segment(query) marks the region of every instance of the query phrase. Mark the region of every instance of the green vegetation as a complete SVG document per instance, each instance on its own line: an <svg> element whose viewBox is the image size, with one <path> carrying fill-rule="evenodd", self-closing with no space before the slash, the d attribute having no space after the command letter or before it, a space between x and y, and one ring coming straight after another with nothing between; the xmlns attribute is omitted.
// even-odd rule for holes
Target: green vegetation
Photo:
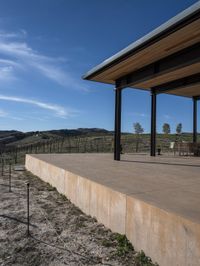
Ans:
<svg viewBox="0 0 200 266"><path fill-rule="evenodd" d="M137 122L133 124L134 130L135 133L137 137L136 140L136 147L135 151L138 152L139 148L140 139L140 135L144 132L144 130L140 124L141 123Z"/></svg>
<svg viewBox="0 0 200 266"><path fill-rule="evenodd" d="M105 239L102 241L102 245L108 248L110 247L114 247L116 250L113 255L114 256L122 257L120 258L123 259L133 252L134 252L134 264L132 265L141 266L158 266L158 264L156 263L154 264L151 259L151 258L145 255L144 251L136 252L131 244L125 235L122 235L117 233L113 233L111 237L109 239Z"/></svg>
<svg viewBox="0 0 200 266"><path fill-rule="evenodd" d="M111 241L109 240L111 239L103 239L102 241L102 245L105 247L109 247L113 246L113 242Z"/></svg>
<svg viewBox="0 0 200 266"><path fill-rule="evenodd" d="M65 195L60 193L60 195L61 199L65 201L66 200L68 200L66 196Z"/></svg>
<svg viewBox="0 0 200 266"><path fill-rule="evenodd" d="M119 256L123 256L125 255L130 251L134 250L132 244L130 243L125 235L122 235L117 233L115 234L114 234L118 244L117 249L116 255L117 254Z"/></svg>
<svg viewBox="0 0 200 266"><path fill-rule="evenodd" d="M169 135L171 131L170 126L168 123L164 123L162 128L163 132L163 133L167 135L168 133Z"/></svg>
<svg viewBox="0 0 200 266"><path fill-rule="evenodd" d="M47 187L47 190L50 191L55 191L57 189L51 185L52 184L46 183Z"/></svg>
<svg viewBox="0 0 200 266"><path fill-rule="evenodd" d="M145 255L144 251L141 251L137 253L135 257L135 260L137 264L137 266L158 266L158 264L156 263L154 264L151 259L151 258Z"/></svg>
<svg viewBox="0 0 200 266"><path fill-rule="evenodd" d="M144 130L140 124L141 123L137 122L133 124L135 134L141 134L145 131Z"/></svg>
<svg viewBox="0 0 200 266"><path fill-rule="evenodd" d="M178 123L180 124L177 124L176 128L176 132L177 134L181 134L182 132L182 123Z"/></svg>
<svg viewBox="0 0 200 266"><path fill-rule="evenodd" d="M70 130L70 135L68 130L63 130L43 132L34 132L23 133L27 136L15 142L11 142L6 144L1 143L0 148L1 158L5 161L11 160L15 163L24 163L25 154L50 153L112 153L114 148L114 139L113 132L100 129L80 129L76 130ZM122 133L121 139L122 153L134 153L138 152L143 153L149 153L150 147L150 134L141 134ZM170 152L170 142L179 141L192 142L192 134L188 133L182 133L180 134L157 134L157 148L161 149L161 154ZM20 135L20 132L11 131L12 137L16 138L14 134ZM3 135L9 137L9 132L5 131L4 130ZM199 133L197 141L200 141L200 135ZM181 128L179 124L179 132Z"/></svg>

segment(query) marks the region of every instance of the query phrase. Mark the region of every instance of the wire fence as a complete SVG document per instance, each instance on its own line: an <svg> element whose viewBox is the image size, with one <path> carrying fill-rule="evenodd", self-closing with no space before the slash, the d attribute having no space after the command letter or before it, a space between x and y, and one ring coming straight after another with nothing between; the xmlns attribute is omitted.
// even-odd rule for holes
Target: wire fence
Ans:
<svg viewBox="0 0 200 266"><path fill-rule="evenodd" d="M22 166L17 166L11 158L7 158L1 165L1 169L0 182L1 193L10 193L10 198L13 194L12 206L12 210L7 209L5 214L1 213L0 217L10 221L13 221L23 225L24 231L24 237L33 240L35 244L33 245L42 244L58 250L61 250L68 253L71 262L77 262L77 265L91 265L92 261L94 265L98 263L104 265L111 265L111 264L104 262L103 263L99 257L92 258L86 254L77 251L70 248L67 242L63 238L57 231L52 221L48 217L48 215L42 207L38 204L37 199L39 195L35 196L36 188L31 180L30 175L27 175ZM50 241L43 240L44 232L41 234L40 225L35 217L39 215L41 220L45 228L48 228L47 233L50 231L54 234L54 243ZM15 173L22 170L24 174L23 178L20 178L19 174ZM20 218L15 209L19 210L21 214ZM18 255L24 257L19 252ZM65 262L62 258L61 263ZM41 190L39 194L43 193ZM80 242L79 245L80 248Z"/></svg>
<svg viewBox="0 0 200 266"><path fill-rule="evenodd" d="M0 164L4 163L9 158L15 163L24 163L25 158L25 154L52 153L113 153L114 149L114 137L112 133L108 135L92 136L74 136L60 137L48 140L41 140L34 143L19 143L14 145L10 144L8 145L0 146ZM140 153L142 152L149 153L150 149L150 136L147 134L138 135L130 134L122 134L121 141L122 153ZM167 136L160 133L157 137L157 146L161 151L163 153L170 153L170 142L178 140L176 135L171 135ZM191 141L192 136L188 135L178 137L180 142L182 140L187 141Z"/></svg>

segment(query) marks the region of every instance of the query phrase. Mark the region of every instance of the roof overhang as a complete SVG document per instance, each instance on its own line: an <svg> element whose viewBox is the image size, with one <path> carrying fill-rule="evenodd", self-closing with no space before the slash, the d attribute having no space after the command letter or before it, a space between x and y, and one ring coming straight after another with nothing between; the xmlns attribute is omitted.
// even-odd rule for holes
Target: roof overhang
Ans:
<svg viewBox="0 0 200 266"><path fill-rule="evenodd" d="M147 90L154 88L158 91L182 96L191 97L200 95L200 9L200 0L198 2L182 12L142 38L127 47L115 55L109 58L99 65L95 67L82 77L85 79L109 84L113 84L120 88L130 87ZM172 86L167 89L162 89L165 88L170 85ZM183 80L187 78L187 83ZM176 88L176 83L179 86Z"/></svg>

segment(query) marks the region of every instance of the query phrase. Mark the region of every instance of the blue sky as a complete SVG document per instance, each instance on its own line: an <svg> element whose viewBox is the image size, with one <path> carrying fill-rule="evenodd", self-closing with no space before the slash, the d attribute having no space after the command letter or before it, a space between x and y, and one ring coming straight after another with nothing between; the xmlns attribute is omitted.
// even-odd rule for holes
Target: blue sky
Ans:
<svg viewBox="0 0 200 266"><path fill-rule="evenodd" d="M16 129L23 131L86 127L98 127L112 130L114 123L114 94L112 86L82 80L81 76L91 68L141 37L195 2L191 0L102 0L34 0L0 0L0 7L0 130ZM164 122L170 123L173 132L177 123L182 122L184 131L192 131L192 100L180 97L160 95L158 101L157 127L160 132ZM150 128L150 100L149 93L131 89L125 89L123 95L122 131L133 131L133 122L140 122L147 133Z"/></svg>

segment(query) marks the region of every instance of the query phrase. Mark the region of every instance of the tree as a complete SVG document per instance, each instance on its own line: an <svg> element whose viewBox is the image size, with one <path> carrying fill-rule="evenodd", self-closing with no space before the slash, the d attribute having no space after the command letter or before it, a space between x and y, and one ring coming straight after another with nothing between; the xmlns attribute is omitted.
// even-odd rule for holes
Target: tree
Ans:
<svg viewBox="0 0 200 266"><path fill-rule="evenodd" d="M168 123L164 123L163 126L163 133L166 134L170 134L171 130L170 129L170 125Z"/></svg>
<svg viewBox="0 0 200 266"><path fill-rule="evenodd" d="M134 130L137 135L138 133L138 135L143 133L144 131L144 130L140 124L141 123L137 122L133 124Z"/></svg>
<svg viewBox="0 0 200 266"><path fill-rule="evenodd" d="M180 124L177 124L176 128L176 132L177 134L181 134L182 132L182 123L178 123Z"/></svg>
<svg viewBox="0 0 200 266"><path fill-rule="evenodd" d="M139 135L143 133L144 131L144 130L140 124L141 123L137 122L133 124L134 129L136 136L137 134L136 141L136 152L138 152L139 148L139 141L140 143Z"/></svg>

